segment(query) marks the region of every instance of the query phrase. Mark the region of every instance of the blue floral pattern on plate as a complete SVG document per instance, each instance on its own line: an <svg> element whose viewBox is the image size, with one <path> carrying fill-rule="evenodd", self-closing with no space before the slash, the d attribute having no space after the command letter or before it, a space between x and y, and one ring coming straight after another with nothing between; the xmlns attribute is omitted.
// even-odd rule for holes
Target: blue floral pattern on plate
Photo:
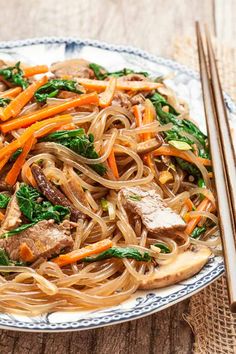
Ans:
<svg viewBox="0 0 236 354"><path fill-rule="evenodd" d="M97 62L110 70L128 67L137 70L149 71L154 77L172 72L176 73L174 79L167 83L175 89L179 96L183 98L189 103L191 115L203 129L205 129L203 108L201 98L201 92L198 73L174 61L160 57L156 57L144 51L135 48L108 44L93 40L81 40L74 38L40 38L20 41L6 42L0 42L0 59L12 61L20 60L32 64L40 63L48 64L69 58L78 57ZM161 310L187 298L212 282L224 272L224 265L221 257L212 257L200 273L185 281L167 288L148 291L138 291L128 300L118 306L96 310L72 312L55 312L35 317L18 316L10 314L0 314L0 328L27 331L44 331L48 332L81 330L94 328L117 323L138 318ZM225 99L230 115L231 124L235 125L236 106L227 94Z"/></svg>

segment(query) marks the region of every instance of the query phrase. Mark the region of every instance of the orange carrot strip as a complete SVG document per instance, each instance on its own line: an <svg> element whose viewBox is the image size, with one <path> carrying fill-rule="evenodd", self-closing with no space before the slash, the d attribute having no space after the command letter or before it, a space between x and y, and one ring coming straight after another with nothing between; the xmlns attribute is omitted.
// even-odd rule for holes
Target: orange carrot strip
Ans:
<svg viewBox="0 0 236 354"><path fill-rule="evenodd" d="M24 75L26 77L34 76L34 75L46 73L50 70L49 69L47 65L38 65L36 66L28 67L23 69Z"/></svg>
<svg viewBox="0 0 236 354"><path fill-rule="evenodd" d="M108 163L111 169L113 174L116 179L119 179L119 175L118 168L116 162L114 151L114 149L112 149L110 155L108 157Z"/></svg>
<svg viewBox="0 0 236 354"><path fill-rule="evenodd" d="M16 182L19 175L22 167L24 163L29 152L34 144L36 140L34 137L35 136L31 136L27 142L25 144L21 153L16 160L13 165L9 172L7 174L5 178L5 182L13 186Z"/></svg>
<svg viewBox="0 0 236 354"><path fill-rule="evenodd" d="M135 105L134 107L133 105L133 111L136 123L136 127L141 127L142 125L142 114L141 109L139 105Z"/></svg>
<svg viewBox="0 0 236 354"><path fill-rule="evenodd" d="M190 235L193 231L194 229L197 225L200 220L201 220L202 216L197 216L193 218L188 222L186 229L185 230L186 233ZM204 198L198 206L196 210L197 211L202 211L206 210L209 204L209 200L208 198Z"/></svg>
<svg viewBox="0 0 236 354"><path fill-rule="evenodd" d="M163 145L152 153L154 154L152 155L157 156L163 155L179 157L189 162L193 162L191 160L185 152L186 151L180 150L179 150L171 146L165 146ZM205 166L211 166L212 164L211 160L199 157L197 157L198 161L202 163Z"/></svg>
<svg viewBox="0 0 236 354"><path fill-rule="evenodd" d="M194 210L195 207L192 201L190 200L192 199L187 199L185 202L185 204L188 208L189 212L190 211Z"/></svg>
<svg viewBox="0 0 236 354"><path fill-rule="evenodd" d="M37 137L41 137L44 133L45 135L45 130L43 130L41 134L38 131L48 125L51 129L52 128L52 124L57 123L57 122L62 125L63 124L67 124L71 122L72 120L72 116L68 115L57 116L53 118L48 119L42 122L37 122L31 126L27 128L21 136L7 145L0 149L0 170L4 165L8 160L12 154L13 153L19 148L21 148L26 142L33 134L37 135ZM1 165L3 159L6 159L5 163ZM53 124L53 128L55 127Z"/></svg>
<svg viewBox="0 0 236 354"><path fill-rule="evenodd" d="M9 144L0 149L0 170L2 169L4 165L5 165L12 154L19 148L21 148L21 145L19 139L15 140Z"/></svg>
<svg viewBox="0 0 236 354"><path fill-rule="evenodd" d="M9 103L7 107L3 110L2 115L0 118L4 121L7 120L12 117L16 117L20 112L25 105L31 100L37 90L48 81L48 79L45 75L44 77L37 81L36 81L30 85L14 99Z"/></svg>
<svg viewBox="0 0 236 354"><path fill-rule="evenodd" d="M0 97L3 98L13 98L17 96L22 90L22 88L20 87L14 87L16 88L12 88L5 91L1 93L0 92Z"/></svg>
<svg viewBox="0 0 236 354"><path fill-rule="evenodd" d="M209 178L213 178L213 172L208 172L208 176Z"/></svg>
<svg viewBox="0 0 236 354"><path fill-rule="evenodd" d="M161 85L163 84L153 82L145 81L126 81L122 79L118 79L117 82L116 88L119 90L136 91L141 91L139 90L146 91L150 91L154 89L156 89L164 85ZM95 80L82 78L78 78L78 82L87 89L91 91L102 91L106 89L109 84L109 81Z"/></svg>
<svg viewBox="0 0 236 354"><path fill-rule="evenodd" d="M115 77L111 77L109 81L109 83L106 88L105 91L100 94L99 100L99 104L101 107L105 107L109 106L112 101L113 98L115 93L116 86L117 80Z"/></svg>
<svg viewBox="0 0 236 354"><path fill-rule="evenodd" d="M145 125L153 122L154 118L153 111L152 102L151 104L150 100L146 99L145 102L145 109L143 119L143 125ZM146 141L151 139L151 133L147 132L148 133L143 133L142 137L144 141Z"/></svg>
<svg viewBox="0 0 236 354"><path fill-rule="evenodd" d="M81 260L86 257L89 256L100 253L112 247L113 245L112 241L108 239L103 240L77 250L71 252L66 254L61 255L58 257L52 260L52 261L56 263L60 266L64 266L78 261Z"/></svg>
<svg viewBox="0 0 236 354"><path fill-rule="evenodd" d="M20 258L23 260L21 261L27 262L31 262L34 258L34 254L30 247L25 243L25 242L21 244L19 248L19 252Z"/></svg>
<svg viewBox="0 0 236 354"><path fill-rule="evenodd" d="M35 188L37 187L37 184L34 178L30 167L28 167L26 171L26 177L30 184Z"/></svg>
<svg viewBox="0 0 236 354"><path fill-rule="evenodd" d="M141 105L136 105L134 106L133 107L133 112L135 119L136 123L136 127L141 127L142 125L142 119L143 117L142 112L140 106ZM144 138L144 134L142 133L138 135L142 141Z"/></svg>
<svg viewBox="0 0 236 354"><path fill-rule="evenodd" d="M146 155L145 154L144 160L145 164L150 168L154 176L155 176L156 172L155 171L154 163L152 159L152 155L150 153Z"/></svg>
<svg viewBox="0 0 236 354"><path fill-rule="evenodd" d="M5 216L1 211L0 213L0 220L1 222L4 218Z"/></svg>
<svg viewBox="0 0 236 354"><path fill-rule="evenodd" d="M35 112L31 113L1 124L0 128L3 133L6 133L13 130L28 126L36 122L55 115L72 108L88 104L98 104L98 96L96 93L94 93L81 95L77 98L70 101L61 103L56 106L52 106L44 108Z"/></svg>

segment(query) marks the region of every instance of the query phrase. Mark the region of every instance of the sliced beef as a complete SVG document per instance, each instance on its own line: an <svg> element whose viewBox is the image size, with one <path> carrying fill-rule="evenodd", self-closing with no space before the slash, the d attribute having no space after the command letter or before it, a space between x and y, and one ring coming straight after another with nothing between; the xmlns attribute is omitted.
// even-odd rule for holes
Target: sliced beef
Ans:
<svg viewBox="0 0 236 354"><path fill-rule="evenodd" d="M42 170L38 165L34 164L33 164L31 168L32 173L39 188L42 193L52 204L57 205L61 205L70 209L71 215L71 220L76 222L79 218L83 218L85 216L79 210L75 209L71 203L64 194L47 179Z"/></svg>
<svg viewBox="0 0 236 354"><path fill-rule="evenodd" d="M143 104L144 104L145 100L145 96L141 93L139 93L130 98L130 101L132 105Z"/></svg>
<svg viewBox="0 0 236 354"><path fill-rule="evenodd" d="M71 59L67 60L64 60L66 61L56 63L51 66L51 72L58 78L72 79L73 78L94 78L94 74L93 70L89 68L89 62L85 60L81 59Z"/></svg>
<svg viewBox="0 0 236 354"><path fill-rule="evenodd" d="M149 232L161 234L169 233L173 233L176 231L182 231L185 229L186 225L182 218L170 208L166 204L155 190L150 190L146 191L140 187L132 187L128 188L125 188L121 190L122 199L125 206L128 209L133 213L138 214L141 218L144 225L145 225Z"/></svg>
<svg viewBox="0 0 236 354"><path fill-rule="evenodd" d="M55 255L57 255L63 250L70 250L73 246L73 241L72 237L68 234L68 230L63 227L54 223L54 220L44 220L39 222L35 225L25 230L20 233L5 239L0 240L0 247L4 248L7 253L12 260L19 261L27 261L32 262L39 258L39 257L50 258ZM30 257L23 256L21 248L23 244L25 246L29 249Z"/></svg>
<svg viewBox="0 0 236 354"><path fill-rule="evenodd" d="M149 79L142 74L133 73L122 77L123 80L130 81L149 81Z"/></svg>
<svg viewBox="0 0 236 354"><path fill-rule="evenodd" d="M15 192L12 197L7 207L5 216L3 221L2 222L0 230L0 235L4 234L6 232L16 228L20 225L21 221L21 212L17 202L16 192L17 192L19 188L19 184L17 184Z"/></svg>
<svg viewBox="0 0 236 354"><path fill-rule="evenodd" d="M114 96L112 101L112 105L117 105L122 107L128 110L131 109L132 106L129 95L120 91L117 91Z"/></svg>
<svg viewBox="0 0 236 354"><path fill-rule="evenodd" d="M13 187L7 183L3 180L0 180L0 192L5 191L13 192Z"/></svg>

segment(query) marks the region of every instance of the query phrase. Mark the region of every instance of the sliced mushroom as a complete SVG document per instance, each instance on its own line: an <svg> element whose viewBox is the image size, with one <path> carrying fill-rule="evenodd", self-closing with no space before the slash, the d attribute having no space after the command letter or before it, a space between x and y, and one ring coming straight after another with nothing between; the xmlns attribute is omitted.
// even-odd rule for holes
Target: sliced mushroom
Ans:
<svg viewBox="0 0 236 354"><path fill-rule="evenodd" d="M94 76L94 72L89 67L89 62L83 59L70 59L63 61L52 64L52 65L50 69L51 71L56 77L61 78L65 78L70 79L78 77L83 78L93 78Z"/></svg>
<svg viewBox="0 0 236 354"><path fill-rule="evenodd" d="M189 278L198 273L207 262L211 254L211 250L207 247L198 245L193 245L186 251L178 255L174 262L165 265L161 265L157 267L154 274L153 279L149 280L146 282L142 282L139 288L144 289L154 289L169 286Z"/></svg>

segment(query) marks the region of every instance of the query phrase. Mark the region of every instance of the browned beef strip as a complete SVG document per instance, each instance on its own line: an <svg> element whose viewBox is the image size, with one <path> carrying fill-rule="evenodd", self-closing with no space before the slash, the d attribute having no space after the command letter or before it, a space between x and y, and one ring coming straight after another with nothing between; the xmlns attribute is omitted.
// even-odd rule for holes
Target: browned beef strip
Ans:
<svg viewBox="0 0 236 354"><path fill-rule="evenodd" d="M140 187L131 187L129 188L125 188L121 190L122 199L125 206L133 213L138 214L141 218L144 225L145 225L149 232L161 234L169 233L173 233L176 231L182 231L185 229L186 225L180 215L176 213L170 208L166 204L163 200L155 190L150 190L146 191Z"/></svg>
<svg viewBox="0 0 236 354"><path fill-rule="evenodd" d="M12 260L19 261L24 261L20 255L20 246L24 243L29 247L33 254L32 262L39 258L39 257L50 258L55 255L59 254L62 249L70 250L73 246L73 239L64 228L54 223L54 220L44 220L39 222L35 225L25 230L18 234L12 236L6 239L0 240L0 247L4 248L7 253Z"/></svg>
<svg viewBox="0 0 236 354"><path fill-rule="evenodd" d="M56 63L51 66L51 70L57 78L65 78L69 79L78 78L94 78L94 74L93 70L89 68L89 62L83 59L71 59L67 60L64 60L66 61Z"/></svg>
<svg viewBox="0 0 236 354"><path fill-rule="evenodd" d="M13 187L7 183L3 180L0 180L0 192L5 191L13 192Z"/></svg>
<svg viewBox="0 0 236 354"><path fill-rule="evenodd" d="M17 192L19 188L19 184L17 184L15 192L12 197L7 207L5 216L3 221L2 222L0 230L0 235L4 234L6 232L16 228L20 225L21 221L21 212L17 202L16 192Z"/></svg>
<svg viewBox="0 0 236 354"><path fill-rule="evenodd" d="M148 78L141 74L133 73L123 76L122 77L123 80L128 81L151 81Z"/></svg>
<svg viewBox="0 0 236 354"><path fill-rule="evenodd" d="M117 91L114 96L112 101L112 105L120 106L128 110L131 109L132 105L131 104L129 95L120 91Z"/></svg>
<svg viewBox="0 0 236 354"><path fill-rule="evenodd" d="M71 203L64 194L47 179L42 170L38 165L34 164L33 164L31 168L32 173L39 188L42 193L52 204L57 205L61 205L70 209L71 215L71 220L76 222L79 218L83 218L84 216L80 211L75 209Z"/></svg>

